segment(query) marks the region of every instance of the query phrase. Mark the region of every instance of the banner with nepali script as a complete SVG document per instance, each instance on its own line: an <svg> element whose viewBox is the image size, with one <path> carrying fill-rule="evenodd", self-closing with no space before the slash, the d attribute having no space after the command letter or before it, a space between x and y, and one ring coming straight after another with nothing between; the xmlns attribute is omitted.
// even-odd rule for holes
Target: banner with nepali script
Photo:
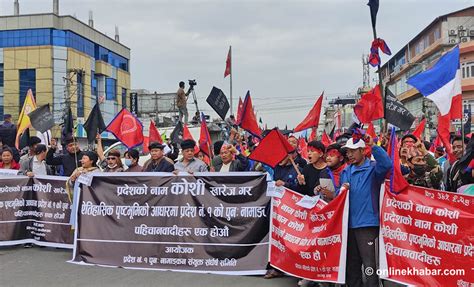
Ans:
<svg viewBox="0 0 474 287"><path fill-rule="evenodd" d="M271 231L271 239L270 262L272 266L290 275L314 281L341 283L345 282L348 219L349 201L348 190L343 189L337 197L326 205L317 204L310 208L301 207L300 201L305 197L287 188L281 198L273 197L273 205Z"/></svg>
<svg viewBox="0 0 474 287"><path fill-rule="evenodd" d="M266 177L260 173L234 173L222 175L218 173L196 173L192 175L174 175L170 173L135 173L112 174L94 174L89 187L83 183L78 199L75 248L72 262L80 264L116 266L124 268L166 270L238 275L264 274L268 260L269 199L266 195Z"/></svg>
<svg viewBox="0 0 474 287"><path fill-rule="evenodd" d="M44 246L73 249L73 234L69 223L71 212L71 206L69 198L65 188L67 178L55 176L38 176L31 178L24 176L12 176L6 177L0 176L0 246L8 246L29 243Z"/></svg>
<svg viewBox="0 0 474 287"><path fill-rule="evenodd" d="M453 193L413 186L409 186L406 190L397 195L390 192L389 185L387 182L381 206L380 251L380 277L406 284L421 286L474 286L474 197Z"/></svg>

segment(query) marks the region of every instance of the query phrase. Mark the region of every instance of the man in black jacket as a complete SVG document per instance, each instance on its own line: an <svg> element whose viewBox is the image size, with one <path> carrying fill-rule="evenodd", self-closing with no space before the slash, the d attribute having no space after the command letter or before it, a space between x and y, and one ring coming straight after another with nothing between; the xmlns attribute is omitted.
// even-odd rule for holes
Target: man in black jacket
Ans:
<svg viewBox="0 0 474 287"><path fill-rule="evenodd" d="M165 146L157 142L152 142L148 147L151 157L148 161L144 163L143 170L145 172L173 172L175 169L172 160L164 156L163 150Z"/></svg>
<svg viewBox="0 0 474 287"><path fill-rule="evenodd" d="M57 144L55 140L51 142L51 147L48 151L46 157L46 164L55 166L62 165L64 172L63 176L70 176L76 168L81 166L80 160L82 159L83 153L80 149L77 143L73 138L66 139L66 150L60 155L55 156L54 154L57 148Z"/></svg>

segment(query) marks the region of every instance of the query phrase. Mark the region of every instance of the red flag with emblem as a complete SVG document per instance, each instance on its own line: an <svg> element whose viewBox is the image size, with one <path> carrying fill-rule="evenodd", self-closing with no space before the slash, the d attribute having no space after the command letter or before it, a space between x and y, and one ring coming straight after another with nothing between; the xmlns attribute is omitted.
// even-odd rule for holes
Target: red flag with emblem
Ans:
<svg viewBox="0 0 474 287"><path fill-rule="evenodd" d="M143 143L144 139L143 132L143 126L136 116L128 111L127 109L123 108L115 117L110 123L105 130L110 132L120 141L128 148L132 148L137 146Z"/></svg>

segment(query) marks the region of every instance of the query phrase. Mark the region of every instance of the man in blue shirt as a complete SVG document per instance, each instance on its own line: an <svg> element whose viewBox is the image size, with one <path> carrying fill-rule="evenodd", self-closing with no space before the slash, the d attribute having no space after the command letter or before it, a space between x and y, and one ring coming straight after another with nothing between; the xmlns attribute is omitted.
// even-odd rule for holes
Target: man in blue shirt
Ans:
<svg viewBox="0 0 474 287"><path fill-rule="evenodd" d="M365 286L379 286L378 279L376 272L376 241L379 231L379 198L380 188L384 181L387 173L392 168L392 163L386 152L380 147L374 144L372 139L367 135L362 139L357 140L353 138L349 139L344 147L346 151L349 165L343 170L340 182L350 189L349 196L349 224L347 244L346 279L347 286L364 286L362 279L361 267L364 266L364 270L367 280ZM376 161L366 158L364 151L368 144Z"/></svg>

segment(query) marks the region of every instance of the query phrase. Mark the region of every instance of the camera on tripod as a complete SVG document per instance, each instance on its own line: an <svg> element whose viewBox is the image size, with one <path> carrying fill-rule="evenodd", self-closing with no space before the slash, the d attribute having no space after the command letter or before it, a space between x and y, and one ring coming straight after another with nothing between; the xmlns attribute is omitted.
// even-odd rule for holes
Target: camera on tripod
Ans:
<svg viewBox="0 0 474 287"><path fill-rule="evenodd" d="M190 89L194 89L194 86L198 85L197 84L196 80L195 79L193 80L188 80L188 83L190 87Z"/></svg>

